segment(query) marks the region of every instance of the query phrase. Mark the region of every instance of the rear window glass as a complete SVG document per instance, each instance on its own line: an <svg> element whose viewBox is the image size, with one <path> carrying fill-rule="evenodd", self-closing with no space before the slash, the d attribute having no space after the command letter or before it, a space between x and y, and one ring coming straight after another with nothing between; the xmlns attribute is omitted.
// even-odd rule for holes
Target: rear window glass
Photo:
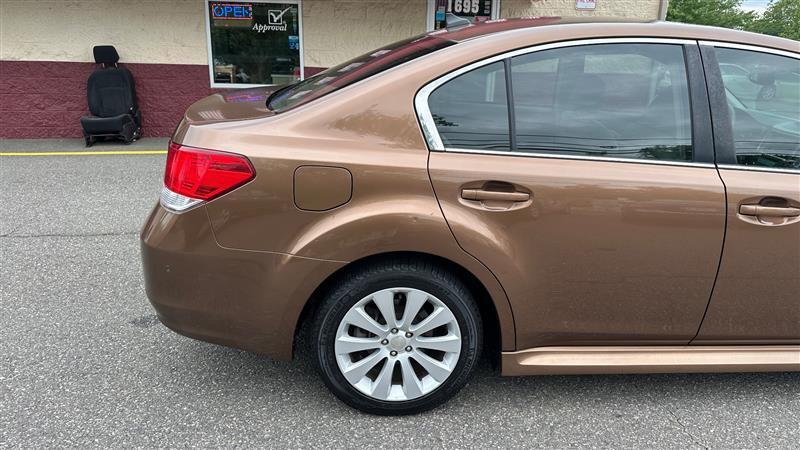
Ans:
<svg viewBox="0 0 800 450"><path fill-rule="evenodd" d="M492 150L510 150L510 143L508 105L504 65L502 61L484 66L452 79L435 90L429 97L429 107L443 143L447 148Z"/></svg>
<svg viewBox="0 0 800 450"><path fill-rule="evenodd" d="M422 35L394 43L358 57L337 66L328 69L302 81L279 90L269 100L267 105L272 111L280 112L304 104L347 86L370 77L391 68L454 44L456 42L429 35Z"/></svg>
<svg viewBox="0 0 800 450"><path fill-rule="evenodd" d="M511 63L511 70L517 150L539 153L617 158L631 158L670 161L692 161L691 115L688 84L682 46L670 44L595 44L539 51L514 57Z"/></svg>

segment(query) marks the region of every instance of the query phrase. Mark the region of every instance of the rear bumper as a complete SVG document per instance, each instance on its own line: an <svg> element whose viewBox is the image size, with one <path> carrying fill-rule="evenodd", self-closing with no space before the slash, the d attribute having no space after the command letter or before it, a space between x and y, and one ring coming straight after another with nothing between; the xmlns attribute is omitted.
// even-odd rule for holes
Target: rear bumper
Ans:
<svg viewBox="0 0 800 450"><path fill-rule="evenodd" d="M215 241L204 206L181 214L170 213L158 205L153 211L147 221L141 234L141 252L146 292L162 323L176 332L197 339L260 353L279 359L291 359L295 326L304 305L316 287L344 263L297 257L280 253L234 250L221 247Z"/></svg>

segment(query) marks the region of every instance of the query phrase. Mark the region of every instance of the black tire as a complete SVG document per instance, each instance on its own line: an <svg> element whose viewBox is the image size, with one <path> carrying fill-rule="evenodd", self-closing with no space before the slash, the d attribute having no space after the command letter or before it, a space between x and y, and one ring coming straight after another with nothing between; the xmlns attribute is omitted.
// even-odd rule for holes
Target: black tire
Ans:
<svg viewBox="0 0 800 450"><path fill-rule="evenodd" d="M398 415L415 414L437 407L451 398L467 383L475 368L480 357L483 335L480 313L472 294L463 282L436 262L422 258L396 258L356 269L340 280L330 289L318 308L311 336L312 353L315 357L319 371L328 388L343 402L366 413L381 415ZM334 348L334 341L339 324L349 309L366 296L381 290L400 286L422 290L436 297L448 307L455 317L461 332L462 344L458 361L452 373L433 391L421 397L404 401L386 401L367 396L352 386L342 374L337 363Z"/></svg>

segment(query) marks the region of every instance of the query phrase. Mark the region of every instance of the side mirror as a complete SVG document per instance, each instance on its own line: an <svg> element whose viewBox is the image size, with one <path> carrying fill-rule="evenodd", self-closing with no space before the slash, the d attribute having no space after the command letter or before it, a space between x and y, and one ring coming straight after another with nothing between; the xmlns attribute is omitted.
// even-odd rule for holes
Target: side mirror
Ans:
<svg viewBox="0 0 800 450"><path fill-rule="evenodd" d="M756 84L763 86L770 86L775 85L776 75L774 70L770 70L762 67L758 67L751 71L748 77L750 81Z"/></svg>

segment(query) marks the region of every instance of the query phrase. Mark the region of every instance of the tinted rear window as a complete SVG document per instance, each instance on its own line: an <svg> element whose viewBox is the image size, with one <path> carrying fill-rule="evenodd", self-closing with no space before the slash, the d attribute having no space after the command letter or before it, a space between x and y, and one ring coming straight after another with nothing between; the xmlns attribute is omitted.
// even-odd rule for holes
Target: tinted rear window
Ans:
<svg viewBox="0 0 800 450"><path fill-rule="evenodd" d="M269 101L268 106L272 111L280 112L304 104L347 86L409 61L454 44L456 42L429 35L422 35L394 43L358 57L339 65L326 70L277 92Z"/></svg>
<svg viewBox="0 0 800 450"><path fill-rule="evenodd" d="M435 90L429 97L429 107L445 147L467 149L500 150L510 150L508 103L505 79L504 63L500 61L479 68L454 78Z"/></svg>

